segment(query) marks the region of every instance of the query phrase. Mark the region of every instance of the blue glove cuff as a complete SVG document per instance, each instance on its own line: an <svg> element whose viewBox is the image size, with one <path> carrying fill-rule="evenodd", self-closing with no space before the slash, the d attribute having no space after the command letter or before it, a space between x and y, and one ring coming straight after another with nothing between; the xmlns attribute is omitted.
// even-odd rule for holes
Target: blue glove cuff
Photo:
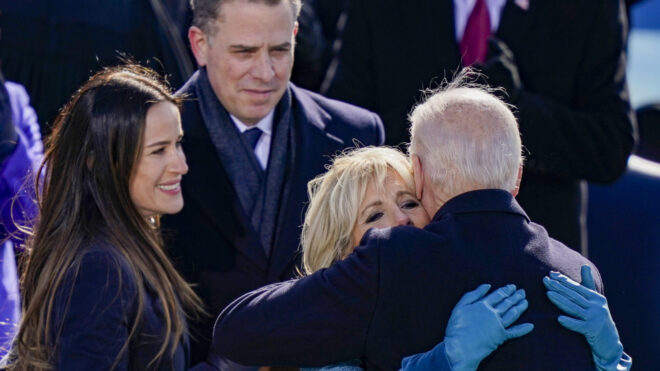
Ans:
<svg viewBox="0 0 660 371"><path fill-rule="evenodd" d="M403 359L401 365L401 371L455 371L450 364L446 352L444 342L441 342L432 349L424 353L412 355Z"/></svg>
<svg viewBox="0 0 660 371"><path fill-rule="evenodd" d="M456 371L475 371L478 367L479 364L482 359L475 359L474 360L475 356L470 354L462 354L464 353L460 347L454 347L448 350L444 347L444 342L439 345L443 345L443 352L449 366L449 370ZM454 359L453 362L451 358L450 352Z"/></svg>
<svg viewBox="0 0 660 371"><path fill-rule="evenodd" d="M593 354L593 359L598 371L630 371L632 364L632 358L621 350L618 356L614 359L610 361L602 359Z"/></svg>

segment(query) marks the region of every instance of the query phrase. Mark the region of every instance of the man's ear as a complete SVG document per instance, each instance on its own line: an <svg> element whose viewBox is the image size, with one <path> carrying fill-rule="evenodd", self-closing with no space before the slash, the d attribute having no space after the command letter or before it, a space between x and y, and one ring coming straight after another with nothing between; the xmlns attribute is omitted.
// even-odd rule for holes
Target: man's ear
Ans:
<svg viewBox="0 0 660 371"><path fill-rule="evenodd" d="M207 64L208 44L209 42L208 37L199 27L195 26L191 26L188 31L188 37L191 47L191 49L199 66L204 66Z"/></svg>
<svg viewBox="0 0 660 371"><path fill-rule="evenodd" d="M413 174L414 178L415 186L416 197L421 200L423 195L424 177L423 169L422 164L420 158L416 155L411 155L411 159L413 168Z"/></svg>
<svg viewBox="0 0 660 371"><path fill-rule="evenodd" d="M294 38L296 37L299 30L299 24L297 20L294 24L293 34Z"/></svg>
<svg viewBox="0 0 660 371"><path fill-rule="evenodd" d="M521 179L522 179L523 167L522 162L519 167L518 174L516 182L516 184L513 190L511 190L511 194L515 197L518 195L520 187Z"/></svg>

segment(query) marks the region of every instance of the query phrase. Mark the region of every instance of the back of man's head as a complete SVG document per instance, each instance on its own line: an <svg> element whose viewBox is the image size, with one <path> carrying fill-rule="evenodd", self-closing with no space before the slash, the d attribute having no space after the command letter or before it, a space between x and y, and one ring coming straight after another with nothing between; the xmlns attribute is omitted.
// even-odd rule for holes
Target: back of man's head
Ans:
<svg viewBox="0 0 660 371"><path fill-rule="evenodd" d="M193 18L192 25L196 26L205 32L204 33L211 36L216 32L215 22L221 14L221 4L238 1L271 5L277 5L283 2L288 3L296 20L299 14L302 6L301 0L189 0L191 8L193 12Z"/></svg>
<svg viewBox="0 0 660 371"><path fill-rule="evenodd" d="M522 160L520 135L515 117L506 104L482 86L470 83L471 71L465 71L444 87L436 91L414 109L409 118L412 124L410 154L418 156L423 166L425 179L430 182L431 191L435 193L439 192L450 198L471 190L486 189L500 189L513 192L517 186L519 171Z"/></svg>

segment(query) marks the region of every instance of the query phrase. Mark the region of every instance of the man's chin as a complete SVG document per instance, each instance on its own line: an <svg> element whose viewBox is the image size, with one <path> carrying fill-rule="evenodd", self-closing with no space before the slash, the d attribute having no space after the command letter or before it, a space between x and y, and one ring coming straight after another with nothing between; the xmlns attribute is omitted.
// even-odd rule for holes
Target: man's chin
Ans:
<svg viewBox="0 0 660 371"><path fill-rule="evenodd" d="M251 102L244 104L243 108L244 117L248 117L254 119L258 121L266 116L274 109L277 104L277 101L274 102L270 101L264 102Z"/></svg>

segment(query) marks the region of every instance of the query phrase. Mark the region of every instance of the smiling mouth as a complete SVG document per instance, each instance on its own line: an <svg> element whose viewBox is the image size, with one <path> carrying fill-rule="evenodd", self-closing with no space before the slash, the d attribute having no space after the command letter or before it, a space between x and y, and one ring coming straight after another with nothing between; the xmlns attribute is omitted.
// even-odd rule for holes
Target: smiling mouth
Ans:
<svg viewBox="0 0 660 371"><path fill-rule="evenodd" d="M180 189L180 182L175 182L177 183L167 184L159 184L157 187L162 190L165 191L169 192L176 191Z"/></svg>

